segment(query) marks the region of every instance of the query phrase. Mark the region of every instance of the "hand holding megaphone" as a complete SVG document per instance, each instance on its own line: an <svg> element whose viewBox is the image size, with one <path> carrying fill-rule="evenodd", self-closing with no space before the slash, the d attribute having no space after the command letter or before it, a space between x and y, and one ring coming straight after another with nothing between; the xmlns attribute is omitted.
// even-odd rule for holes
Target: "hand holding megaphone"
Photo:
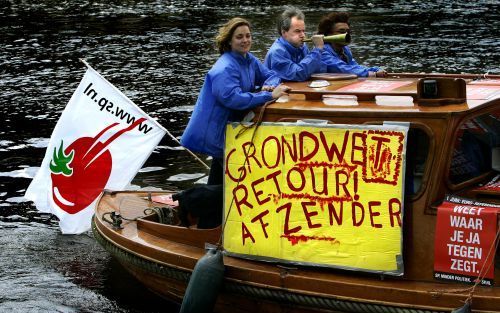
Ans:
<svg viewBox="0 0 500 313"><path fill-rule="evenodd" d="M349 33L344 33L342 34L326 36L320 35L315 35L310 38L306 38L303 42L313 42L314 44L314 37L317 36L323 36L322 40L323 42L332 43L336 43L344 45L348 45L351 41L351 34Z"/></svg>
<svg viewBox="0 0 500 313"><path fill-rule="evenodd" d="M324 39L324 35L314 35L311 37L311 41L312 41L314 46L319 49L323 49L324 47L324 42L323 37Z"/></svg>

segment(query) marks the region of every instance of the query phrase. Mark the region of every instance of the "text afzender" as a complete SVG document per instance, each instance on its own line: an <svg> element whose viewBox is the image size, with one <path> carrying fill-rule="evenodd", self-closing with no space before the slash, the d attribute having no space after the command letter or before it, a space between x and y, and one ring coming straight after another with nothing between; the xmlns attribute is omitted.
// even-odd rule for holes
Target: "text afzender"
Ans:
<svg viewBox="0 0 500 313"><path fill-rule="evenodd" d="M324 228L324 232L328 234L328 228L341 226L345 223L349 223L355 227L361 227L365 226L377 229L381 228L385 225L392 227L401 227L402 221L401 202L397 198L392 198L386 204L379 201L369 201L367 207L358 202L346 202L345 206L343 200L336 203L328 203L325 208L321 207L318 203L310 201L294 202L289 202L276 208L274 213L281 214L284 219L282 234L286 236L295 234L303 231L305 226L301 226L291 221L303 220L306 221L307 229ZM271 220L270 215L271 211L265 210L252 217L251 222L253 224L260 225L260 230L266 239L269 237L267 229ZM244 246L248 238L255 244L255 235L249 230L249 226L242 221L242 243ZM388 220L383 223L384 216ZM385 214L382 217L381 213L383 210Z"/></svg>

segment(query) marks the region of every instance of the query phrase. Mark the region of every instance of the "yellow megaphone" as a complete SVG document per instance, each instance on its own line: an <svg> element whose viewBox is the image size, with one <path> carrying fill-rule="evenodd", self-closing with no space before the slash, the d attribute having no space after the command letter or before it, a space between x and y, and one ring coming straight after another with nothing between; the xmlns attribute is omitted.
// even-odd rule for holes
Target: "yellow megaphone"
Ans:
<svg viewBox="0 0 500 313"><path fill-rule="evenodd" d="M342 34L326 36L323 37L323 41L329 43L337 43L345 45L348 45L351 41L351 37L350 33L346 33ZM312 40L311 38L307 38L303 41L306 42L311 42Z"/></svg>

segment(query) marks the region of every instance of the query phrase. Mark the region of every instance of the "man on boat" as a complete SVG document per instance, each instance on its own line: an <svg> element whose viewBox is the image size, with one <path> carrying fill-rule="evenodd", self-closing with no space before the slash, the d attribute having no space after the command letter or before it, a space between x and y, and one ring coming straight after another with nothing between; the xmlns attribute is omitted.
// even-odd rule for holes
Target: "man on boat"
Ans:
<svg viewBox="0 0 500 313"><path fill-rule="evenodd" d="M347 44L343 43L325 43L324 48L324 53L322 53L322 61L327 67L326 72L339 73L354 74L360 77L386 77L387 73L383 70L377 67L366 67L358 64L354 58ZM334 12L322 17L318 26L318 34L326 36L350 33L349 14L345 12Z"/></svg>
<svg viewBox="0 0 500 313"><path fill-rule="evenodd" d="M324 44L323 40L323 36L313 36L312 40L315 47L310 51L303 42L305 38L305 29L304 14L299 9L292 7L288 7L281 15L277 24L277 30L280 36L273 44L267 54L264 63L268 68L275 71L283 80L290 81L304 81L310 78L311 74L325 72L326 68L321 61L321 56Z"/></svg>

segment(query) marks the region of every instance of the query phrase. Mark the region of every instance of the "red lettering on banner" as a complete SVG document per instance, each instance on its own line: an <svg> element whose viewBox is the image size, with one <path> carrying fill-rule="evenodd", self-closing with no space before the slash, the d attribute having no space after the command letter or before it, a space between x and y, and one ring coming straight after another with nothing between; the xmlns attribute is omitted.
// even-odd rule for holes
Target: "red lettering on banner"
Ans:
<svg viewBox="0 0 500 313"><path fill-rule="evenodd" d="M382 170L382 166L384 165L388 166L389 164L388 159L387 161L389 153L390 155L390 150L387 148L383 148L382 144L384 143L382 142L389 143L391 139L387 138L378 136L372 136L371 139L376 141L377 143L374 153L373 152L374 157L373 164L374 164L374 168L377 172Z"/></svg>
<svg viewBox="0 0 500 313"><path fill-rule="evenodd" d="M352 144L351 159L351 163L354 164L358 165L365 166L366 152L366 134L362 133L353 133L352 136ZM360 155L359 159L358 157L357 159L355 155L357 151ZM361 141L358 145L358 140Z"/></svg>
<svg viewBox="0 0 500 313"><path fill-rule="evenodd" d="M396 198L393 198L389 200L389 212L391 228L395 226L394 219L394 218L398 221L398 225L400 228L402 224L401 217L401 210L402 206L400 200ZM397 206L397 210L394 210L394 205L396 204Z"/></svg>
<svg viewBox="0 0 500 313"><path fill-rule="evenodd" d="M327 168L324 167L323 169L322 178L322 187L323 185L322 191L318 191L316 187L317 183L316 181L317 181L315 173L313 168L311 166L310 168L311 176L313 192L317 194L323 194L328 195L328 184L327 177L328 179L327 171L328 173Z"/></svg>
<svg viewBox="0 0 500 313"><path fill-rule="evenodd" d="M336 194L339 195L340 195L340 186L342 186L344 193L347 196L345 197L351 198L351 196L347 187L349 180L349 174L346 172L342 170L340 171L338 171L335 173L336 177ZM342 182L341 179L341 175L342 177Z"/></svg>
<svg viewBox="0 0 500 313"><path fill-rule="evenodd" d="M287 129L282 133L258 133L255 142L238 142L239 147L226 147L226 176L227 196L232 195L239 217L234 212L231 218L241 223L242 246L255 244L256 249L268 242L275 244L275 237L286 238L291 246L314 240L340 244L335 237L346 236L346 231L363 236L363 240L373 240L377 234L386 235L387 231L382 228L401 227L403 207L399 198L403 190L381 185L393 185L399 183L398 174L404 143L404 133L374 130L367 128L342 130L332 137L323 127L313 131L301 130L294 133ZM450 247L445 246L460 259L463 254L477 255L477 251L461 249L459 240L469 240L472 245L479 239L475 236L467 237L456 233L455 241L449 241ZM471 268L477 265L456 261L456 268ZM469 221L455 220L456 225L470 225ZM231 229L231 236L235 231L239 235L239 230L236 223ZM372 192L370 188L382 186L382 192ZM391 232L390 237L399 238ZM371 233L364 234L369 228ZM226 210L229 203L226 198ZM338 236L331 236L339 231ZM243 164L237 165L235 160Z"/></svg>
<svg viewBox="0 0 500 313"><path fill-rule="evenodd" d="M317 203L313 202L303 202L301 203L303 210L303 211L307 221L309 229L316 228L318 228L322 226L320 223L314 224L312 222L311 217L314 216L318 215L318 211L309 211L308 206L314 205Z"/></svg>
<svg viewBox="0 0 500 313"><path fill-rule="evenodd" d="M247 227L246 226L244 222L242 222L242 241L244 246L245 244L245 240L246 238L250 238L251 239L253 243L255 243L255 239L254 238Z"/></svg>
<svg viewBox="0 0 500 313"><path fill-rule="evenodd" d="M371 226L375 228L382 228L382 224L378 223L375 223L375 221L374 217L379 216L380 216L380 212L375 212L373 208L376 206L380 206L382 202L378 201L370 201L368 204L369 211L370 215L370 218Z"/></svg>
<svg viewBox="0 0 500 313"><path fill-rule="evenodd" d="M231 157L236 151L236 149L231 149L229 153L227 154L226 159L226 167L225 174L234 182L238 182L239 180L243 181L246 177L246 171L244 167L244 166L239 167L239 171L240 175L233 175L230 170L230 161Z"/></svg>
<svg viewBox="0 0 500 313"><path fill-rule="evenodd" d="M393 185L397 185L399 176L401 169L401 152L402 154L404 136L397 132L391 131L384 132L383 136L378 132L369 131L369 139L376 142L368 145L368 158L366 166L366 175L365 180L370 182L388 184ZM388 143L392 141L395 141L399 143L397 151L391 150Z"/></svg>
<svg viewBox="0 0 500 313"><path fill-rule="evenodd" d="M269 227L269 223L265 223L263 220L264 216L267 216L265 215L269 214L269 210L265 210L252 219L251 222L253 223L258 220L260 222L265 238L268 238L268 235L266 229L268 225Z"/></svg>
<svg viewBox="0 0 500 313"><path fill-rule="evenodd" d="M284 229L283 231L284 235L289 235L296 232L301 231L299 230L303 227L299 226L298 226L292 229L289 229L289 223L290 213L292 206L292 204L291 203L287 203L283 205L276 209L277 214L278 213L284 209L286 210L285 217Z"/></svg>
<svg viewBox="0 0 500 313"><path fill-rule="evenodd" d="M264 204L270 200L270 197L268 196L263 199L258 198L265 193L260 189L261 190L256 190L256 186L263 182L264 182L264 178L260 178L251 183L252 189L254 193L255 198L260 206Z"/></svg>
<svg viewBox="0 0 500 313"><path fill-rule="evenodd" d="M280 191L279 183L277 179L278 176L281 175L281 170L279 170L277 171L272 173L266 176L266 180L268 180L272 179L273 182L277 192L277 194L281 194L281 189Z"/></svg>
<svg viewBox="0 0 500 313"><path fill-rule="evenodd" d="M248 191L246 186L244 185L238 185L237 187L233 189L233 196L235 203L236 206L238 210L239 215L242 216L242 205L245 205L250 209L254 208L252 204L248 202ZM238 192L239 190L243 190L243 195L240 197Z"/></svg>
<svg viewBox="0 0 500 313"><path fill-rule="evenodd" d="M280 151L280 144L279 139L273 136L269 136L263 141L261 151L261 157L265 166L270 169L278 166L280 162L280 155L282 155L278 152ZM266 159L266 155L273 155L265 152L269 150L266 146L266 143L271 140L275 140L274 141L276 145L276 149L275 149L278 153L276 153L276 160L274 160L274 164L269 164Z"/></svg>
<svg viewBox="0 0 500 313"><path fill-rule="evenodd" d="M306 182L306 179L304 174L303 171L298 168L295 167L288 171L286 178L288 186L293 192L299 192L303 190L305 186ZM300 177L298 186L295 186L291 178L291 174L294 172L297 172L299 179ZM296 176L297 178L297 175L293 175Z"/></svg>
<svg viewBox="0 0 500 313"><path fill-rule="evenodd" d="M296 134L294 133L293 132L292 137L293 149L290 145L288 141L287 142L284 136L281 137L282 145L281 152L283 156L282 159L283 165L286 161L285 156L285 146L286 146L290 157L293 162L297 162L297 153Z"/></svg>
<svg viewBox="0 0 500 313"><path fill-rule="evenodd" d="M257 159L255 155L256 151L255 145L253 143L249 142L245 142L242 146L242 150L243 150L245 156L246 164L247 164L249 173L251 173L251 163L252 158L259 168L262 168L262 166L258 159Z"/></svg>
<svg viewBox="0 0 500 313"><path fill-rule="evenodd" d="M321 236L315 236L295 235L281 235L281 238L287 238L292 245L292 246L297 244L300 242L306 242L310 240L324 241L328 241L332 243L333 244L340 244L340 243L336 238L324 236L320 237Z"/></svg>
<svg viewBox="0 0 500 313"><path fill-rule="evenodd" d="M332 202L328 203L328 209L329 215L330 225L333 225L333 219L334 217L337 224L338 226L342 225L343 219L343 201L339 201L340 205L338 212L335 208L333 203Z"/></svg>
<svg viewBox="0 0 500 313"><path fill-rule="evenodd" d="M497 225L496 220L497 209L492 207L455 203L445 201L438 209L438 213L436 226L435 249L435 260L434 269L436 278L440 279L474 283L476 278L480 275L482 268L487 269L487 272L481 273L485 275L480 283L491 286L494 275L492 263L494 258L494 253L487 258L487 253L494 243Z"/></svg>
<svg viewBox="0 0 500 313"><path fill-rule="evenodd" d="M353 226L358 227L362 225L364 218L365 214L363 205L361 203L357 202L352 202L352 218ZM361 209L360 210L360 215L358 218L357 210L358 212L357 208Z"/></svg>
<svg viewBox="0 0 500 313"><path fill-rule="evenodd" d="M300 161L304 162L314 157L317 152L319 148L319 145L317 137L313 134L309 132L305 131L303 131L299 133L300 153ZM307 137L311 139L314 144L312 150L313 151L305 151L306 149L305 141L305 137ZM307 145L308 148L311 148L311 145Z"/></svg>
<svg viewBox="0 0 500 313"><path fill-rule="evenodd" d="M320 132L320 138L325 150L326 154L328 158L329 162L333 162L334 155L336 155L339 164L340 163L344 163L344 156L346 149L347 144L349 135L349 131L344 132L344 138L342 142L342 147L340 151L338 150L337 146L334 141L329 148L327 142L324 132Z"/></svg>

